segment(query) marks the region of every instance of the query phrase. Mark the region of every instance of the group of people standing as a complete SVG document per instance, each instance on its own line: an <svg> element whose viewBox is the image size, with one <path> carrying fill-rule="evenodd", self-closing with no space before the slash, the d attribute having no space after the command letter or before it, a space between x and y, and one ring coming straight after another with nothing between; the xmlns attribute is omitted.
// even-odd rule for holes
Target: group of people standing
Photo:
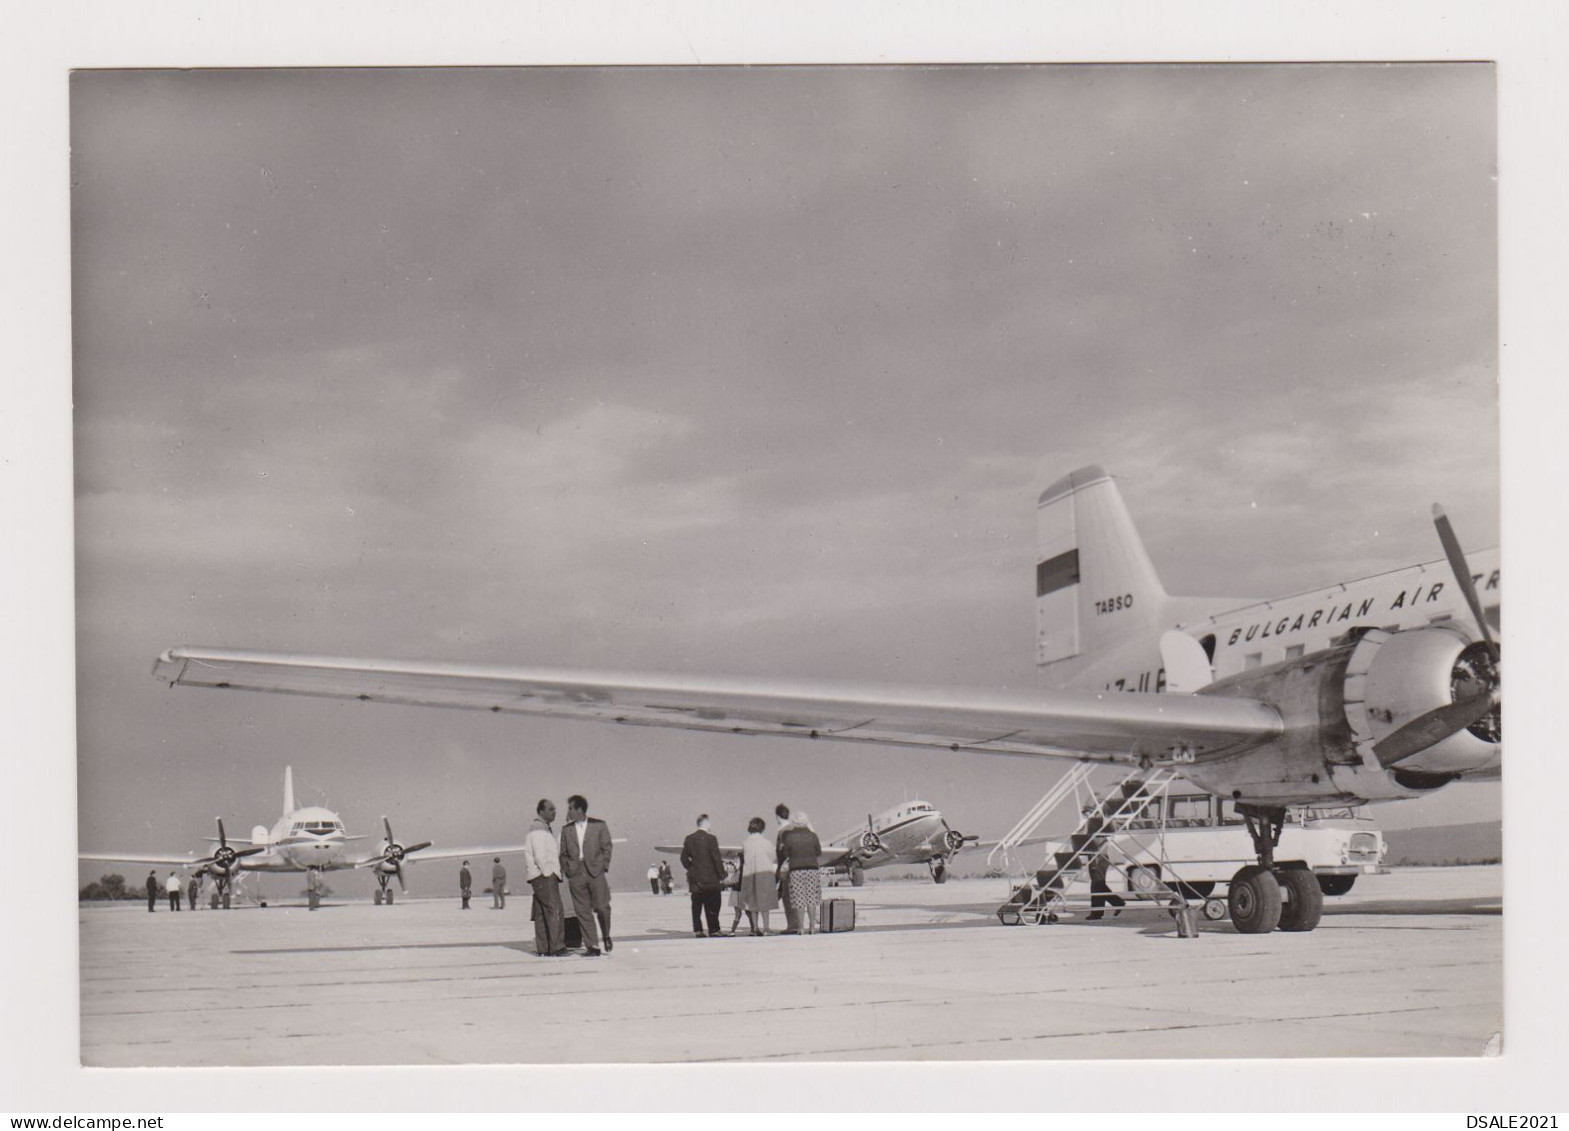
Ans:
<svg viewBox="0 0 1569 1131"><path fill-rule="evenodd" d="M661 861L649 865L647 876L651 889L651 894L660 895L670 895L673 891L673 874L667 862Z"/></svg>
<svg viewBox="0 0 1569 1131"><path fill-rule="evenodd" d="M166 881L160 883L156 875L156 870L151 870L148 875L146 885L149 912L155 912L160 892L167 892L170 911L180 911L183 885L176 872L171 871ZM189 910L193 911L197 909L201 881L197 875L192 875L188 884L189 902Z"/></svg>
<svg viewBox="0 0 1569 1131"><path fill-rule="evenodd" d="M680 858L687 875L694 935L699 938L721 937L719 918L723 890L732 889L731 906L735 914L728 934L735 935L743 912L748 918L751 936L758 937L770 934L770 912L784 902L787 934L812 934L817 932L822 902L820 872L821 843L806 813L792 815L787 805L776 805L777 830L772 841L765 835L766 823L760 816L751 819L741 847L738 870L730 873L706 813L698 816L696 828L684 841Z"/></svg>
<svg viewBox="0 0 1569 1131"><path fill-rule="evenodd" d="M567 801L567 819L558 842L552 827L558 812L553 800L541 798L523 847L525 878L531 889L531 916L535 931L536 953L542 957L561 957L571 953L566 943L565 914L559 885L566 881L587 957L597 957L614 949L611 933L611 897L608 875L614 845L606 821L588 816L588 803L582 795L572 795ZM506 871L497 857L493 862L493 908L505 908ZM472 878L465 860L459 878L464 910L469 908Z"/></svg>

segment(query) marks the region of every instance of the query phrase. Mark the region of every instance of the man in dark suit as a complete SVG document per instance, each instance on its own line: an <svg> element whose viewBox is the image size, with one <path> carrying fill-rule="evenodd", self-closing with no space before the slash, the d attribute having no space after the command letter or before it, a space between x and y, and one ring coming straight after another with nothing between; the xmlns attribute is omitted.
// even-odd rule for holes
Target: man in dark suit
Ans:
<svg viewBox="0 0 1569 1131"><path fill-rule="evenodd" d="M720 937L719 916L725 867L717 840L709 830L709 816L703 813L697 820L697 828L685 838L680 859L686 871L691 902L693 926L695 937ZM707 932L705 936L703 919L706 914Z"/></svg>
<svg viewBox="0 0 1569 1131"><path fill-rule="evenodd" d="M469 860L463 860L459 875L461 902L461 909L466 910L470 909L470 902L472 891L472 875L469 868Z"/></svg>
<svg viewBox="0 0 1569 1131"><path fill-rule="evenodd" d="M588 816L586 799L579 794L568 798L567 821L560 836L560 859L588 956L598 956L601 932L604 951L612 951L613 945L610 930L610 890L607 874L612 855L612 839L605 821Z"/></svg>

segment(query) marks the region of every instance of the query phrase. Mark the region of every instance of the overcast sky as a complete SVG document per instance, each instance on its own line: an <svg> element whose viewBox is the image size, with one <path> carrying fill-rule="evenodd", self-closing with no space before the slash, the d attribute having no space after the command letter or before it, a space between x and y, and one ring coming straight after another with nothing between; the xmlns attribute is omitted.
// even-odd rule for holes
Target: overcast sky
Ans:
<svg viewBox="0 0 1569 1131"><path fill-rule="evenodd" d="M626 844L617 884L638 883L653 840L681 836L703 809L726 840L786 799L830 833L904 797L925 797L967 833L1001 834L1061 771L1055 763L615 728L410 708L168 688L148 675L156 652L179 642L385 657L1033 687L1033 499L1043 484L1092 461L1115 474L1169 591L1275 596L1440 555L1427 508L1442 500L1467 547L1498 542L1495 77L1490 65L1206 67L1022 67L77 73L72 85L79 743L82 847L144 851L195 848L217 814L242 831L277 819L284 764L293 764L301 803L327 803L365 834L387 813L401 837L448 844L521 839L537 798L583 791ZM1387 827L1496 817L1497 789L1455 786L1433 799L1377 810ZM415 891L452 886L434 864Z"/></svg>

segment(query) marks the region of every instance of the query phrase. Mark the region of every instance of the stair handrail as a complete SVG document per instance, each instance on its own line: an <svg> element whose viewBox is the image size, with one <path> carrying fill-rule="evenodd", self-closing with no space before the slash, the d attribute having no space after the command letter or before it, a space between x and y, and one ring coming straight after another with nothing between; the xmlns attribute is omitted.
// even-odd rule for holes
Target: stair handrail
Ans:
<svg viewBox="0 0 1569 1131"><path fill-rule="evenodd" d="M1093 768L1091 763L1079 761L1056 782L993 848L987 858L988 867L998 868L1011 874L1013 870L1012 849L1034 832L1050 812L1057 808L1069 792L1077 793L1078 787L1086 781Z"/></svg>

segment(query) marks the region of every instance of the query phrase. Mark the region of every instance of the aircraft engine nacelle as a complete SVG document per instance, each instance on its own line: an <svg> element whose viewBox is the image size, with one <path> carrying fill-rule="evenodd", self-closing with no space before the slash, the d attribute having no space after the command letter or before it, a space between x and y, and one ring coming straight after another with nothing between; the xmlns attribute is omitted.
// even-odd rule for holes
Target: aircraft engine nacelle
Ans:
<svg viewBox="0 0 1569 1131"><path fill-rule="evenodd" d="M1395 762L1371 748L1408 723L1433 710L1496 688L1498 678L1492 650L1486 643L1472 641L1456 627L1434 626L1397 633L1369 632L1358 641L1348 661L1344 684L1345 714L1358 749L1403 774L1449 775L1471 772L1496 764L1500 754L1501 728L1497 706L1472 725Z"/></svg>
<svg viewBox="0 0 1569 1131"><path fill-rule="evenodd" d="M1377 744L1425 714L1497 687L1497 673L1490 645L1472 640L1459 626L1446 624L1393 633L1371 628L1352 642L1272 666L1244 672L1212 684L1200 693L1259 699L1277 708L1285 725L1284 733L1269 745L1228 758L1184 768L1183 775L1203 789L1244 802L1271 806L1340 801L1372 801L1416 797L1464 775L1496 770L1502 756L1497 707L1473 724L1396 760L1378 757Z"/></svg>
<svg viewBox="0 0 1569 1131"><path fill-rule="evenodd" d="M956 853L963 848L965 841L965 836L956 830L949 830L944 837L945 843L950 852Z"/></svg>

